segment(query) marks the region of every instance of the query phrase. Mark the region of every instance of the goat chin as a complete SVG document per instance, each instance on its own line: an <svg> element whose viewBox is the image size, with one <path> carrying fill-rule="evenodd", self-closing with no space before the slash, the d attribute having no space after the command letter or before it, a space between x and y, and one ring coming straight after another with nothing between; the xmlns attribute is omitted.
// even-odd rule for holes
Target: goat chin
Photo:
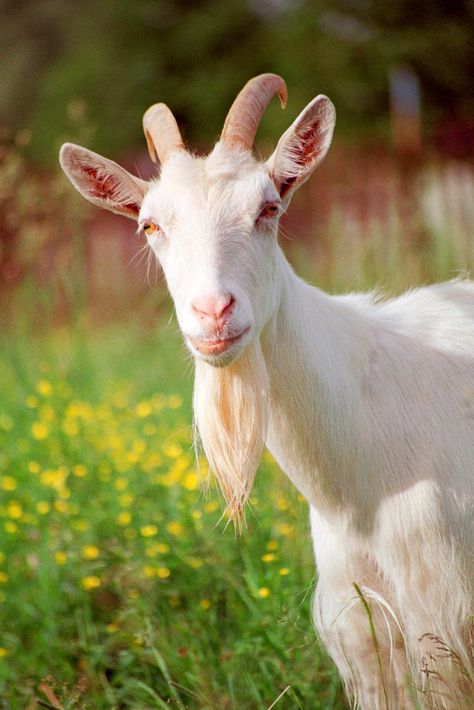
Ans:
<svg viewBox="0 0 474 710"><path fill-rule="evenodd" d="M216 477L227 505L227 513L237 526L242 524L244 507L250 495L262 451L267 429L268 385L269 379L260 344L257 340L249 346L236 361L223 368L217 368L198 358L195 363L194 408L195 427L211 469Z"/></svg>

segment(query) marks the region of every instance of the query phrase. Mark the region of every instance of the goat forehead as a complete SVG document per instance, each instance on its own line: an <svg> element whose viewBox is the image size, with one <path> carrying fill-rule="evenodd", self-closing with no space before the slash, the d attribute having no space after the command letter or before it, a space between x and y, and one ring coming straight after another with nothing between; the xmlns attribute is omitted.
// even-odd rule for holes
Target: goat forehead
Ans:
<svg viewBox="0 0 474 710"><path fill-rule="evenodd" d="M169 222L205 221L208 226L220 224L233 224L247 221L264 198L272 199L277 195L266 172L253 158L250 154L214 153L206 158L197 158L185 153L179 153L174 156L164 165L160 178L151 187L142 207L143 216L161 218Z"/></svg>

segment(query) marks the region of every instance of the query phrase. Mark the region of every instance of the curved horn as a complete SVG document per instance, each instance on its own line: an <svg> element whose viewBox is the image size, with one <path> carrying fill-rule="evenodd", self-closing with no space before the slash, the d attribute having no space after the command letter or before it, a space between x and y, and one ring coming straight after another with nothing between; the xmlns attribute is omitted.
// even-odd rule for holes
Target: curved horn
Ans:
<svg viewBox="0 0 474 710"><path fill-rule="evenodd" d="M248 81L235 100L231 107L227 116L221 136L221 141L230 146L239 146L251 150L257 129L263 113L271 99L275 94L279 96L282 108L286 107L287 97L287 88L284 80L276 74L267 73L259 75Z"/></svg>
<svg viewBox="0 0 474 710"><path fill-rule="evenodd" d="M145 113L143 119L143 127L147 143L150 156L153 162L164 162L171 152L184 148L184 144L176 121L170 109L164 103L159 103L151 106Z"/></svg>

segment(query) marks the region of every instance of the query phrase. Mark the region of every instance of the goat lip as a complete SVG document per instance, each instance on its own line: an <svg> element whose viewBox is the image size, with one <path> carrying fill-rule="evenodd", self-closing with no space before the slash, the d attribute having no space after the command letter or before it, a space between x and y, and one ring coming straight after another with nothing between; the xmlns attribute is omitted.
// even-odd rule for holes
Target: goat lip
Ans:
<svg viewBox="0 0 474 710"><path fill-rule="evenodd" d="M204 355L218 355L225 352L234 344L242 338L242 336L248 332L249 328L247 328L240 332L239 334L224 338L208 339L195 338L189 337L188 339L195 350Z"/></svg>

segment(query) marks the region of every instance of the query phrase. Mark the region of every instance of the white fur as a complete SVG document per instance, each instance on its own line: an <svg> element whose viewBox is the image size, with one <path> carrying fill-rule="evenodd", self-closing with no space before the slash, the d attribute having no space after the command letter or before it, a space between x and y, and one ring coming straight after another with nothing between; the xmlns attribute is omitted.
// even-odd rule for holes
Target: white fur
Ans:
<svg viewBox="0 0 474 710"><path fill-rule="evenodd" d="M154 221L161 227L148 241L163 267L185 340L196 359L194 411L203 446L220 483L232 517L238 519L250 492L264 440L283 470L310 503L312 533L319 578L314 600L314 618L319 634L338 667L352 702L366 710L413 708L473 708L472 627L474 591L474 283L464 280L418 289L386 302L369 295L330 296L302 282L288 265L277 243L278 216L259 219L262 203L287 204L295 186L303 181L325 154L332 134L334 111L322 96L292 124L267 164L259 165L247 150L230 150L219 142L208 158L195 158L181 150L166 160L159 178L151 184L140 208L139 223ZM225 326L212 330L193 309L194 300L203 296L229 294L236 300ZM93 198L76 174L85 160L74 160L75 146L65 149L63 163L70 177L88 199ZM222 355L203 354L195 343L241 335ZM122 202L122 175L114 169Z"/></svg>

